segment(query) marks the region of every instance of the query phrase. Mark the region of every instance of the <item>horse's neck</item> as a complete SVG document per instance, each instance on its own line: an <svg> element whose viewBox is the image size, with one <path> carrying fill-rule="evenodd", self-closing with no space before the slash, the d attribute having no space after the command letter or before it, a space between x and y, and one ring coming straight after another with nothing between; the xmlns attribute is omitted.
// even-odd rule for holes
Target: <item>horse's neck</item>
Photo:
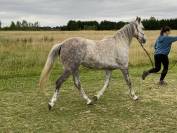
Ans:
<svg viewBox="0 0 177 133"><path fill-rule="evenodd" d="M133 32L131 28L132 27L127 27L130 26L130 25L131 24L127 25L122 28L115 34L116 42L118 43L122 43L127 46L130 47L131 42L133 37Z"/></svg>

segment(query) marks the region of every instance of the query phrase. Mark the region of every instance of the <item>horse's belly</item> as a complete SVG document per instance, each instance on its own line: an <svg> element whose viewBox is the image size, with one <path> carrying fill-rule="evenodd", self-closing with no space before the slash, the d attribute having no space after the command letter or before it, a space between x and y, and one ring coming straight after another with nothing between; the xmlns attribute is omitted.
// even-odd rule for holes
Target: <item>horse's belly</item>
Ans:
<svg viewBox="0 0 177 133"><path fill-rule="evenodd" d="M105 59L107 60L103 59L89 58L85 60L82 62L82 65L89 68L102 69L114 69L119 68L119 66L116 62L116 61L113 60L115 59Z"/></svg>
<svg viewBox="0 0 177 133"><path fill-rule="evenodd" d="M91 45L87 45L87 47L85 55L81 63L84 66L89 68L104 69L113 69L122 68L122 64L121 62L123 61L118 61L117 58L117 51L115 47L113 46L115 45L109 45L109 48L108 45L103 45L89 44Z"/></svg>

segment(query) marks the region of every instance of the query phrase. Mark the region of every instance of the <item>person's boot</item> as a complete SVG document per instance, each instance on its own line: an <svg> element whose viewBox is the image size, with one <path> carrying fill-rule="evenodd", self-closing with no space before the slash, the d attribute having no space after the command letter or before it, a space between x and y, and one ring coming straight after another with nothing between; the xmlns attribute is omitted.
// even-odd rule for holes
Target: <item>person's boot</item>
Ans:
<svg viewBox="0 0 177 133"><path fill-rule="evenodd" d="M160 80L159 83L159 85L167 85L167 82L163 81L165 80Z"/></svg>
<svg viewBox="0 0 177 133"><path fill-rule="evenodd" d="M142 79L145 80L145 79L149 74L149 72L148 71L144 71L142 75Z"/></svg>

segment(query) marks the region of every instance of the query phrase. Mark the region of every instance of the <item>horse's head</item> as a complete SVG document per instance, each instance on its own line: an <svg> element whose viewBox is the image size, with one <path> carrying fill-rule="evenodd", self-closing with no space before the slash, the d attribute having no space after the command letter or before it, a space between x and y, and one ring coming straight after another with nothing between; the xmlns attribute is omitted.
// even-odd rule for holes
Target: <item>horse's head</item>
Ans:
<svg viewBox="0 0 177 133"><path fill-rule="evenodd" d="M138 16L134 22L135 23L134 28L134 37L138 39L137 40L140 42L138 43L145 44L146 42L146 38L144 34L144 30L143 32L144 27L141 21L141 18L139 17Z"/></svg>

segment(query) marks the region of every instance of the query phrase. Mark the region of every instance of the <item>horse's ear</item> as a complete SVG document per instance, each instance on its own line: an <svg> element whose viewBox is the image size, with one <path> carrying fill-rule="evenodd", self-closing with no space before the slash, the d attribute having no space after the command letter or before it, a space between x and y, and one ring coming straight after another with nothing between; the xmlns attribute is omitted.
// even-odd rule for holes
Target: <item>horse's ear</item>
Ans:
<svg viewBox="0 0 177 133"><path fill-rule="evenodd" d="M137 16L136 20L140 25L141 19L141 18Z"/></svg>

